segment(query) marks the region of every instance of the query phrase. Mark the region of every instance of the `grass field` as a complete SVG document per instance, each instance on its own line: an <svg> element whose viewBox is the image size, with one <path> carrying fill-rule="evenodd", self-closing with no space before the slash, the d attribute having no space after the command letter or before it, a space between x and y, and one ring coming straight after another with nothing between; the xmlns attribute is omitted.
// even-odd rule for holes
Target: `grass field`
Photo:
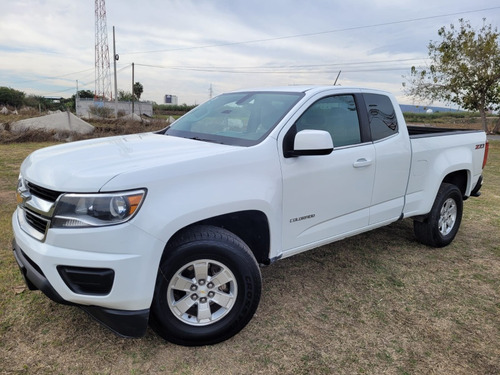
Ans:
<svg viewBox="0 0 500 375"><path fill-rule="evenodd" d="M12 231L9 223L15 207L14 193L20 163L33 150L49 145L45 143L0 144L0 374L483 374L500 374L500 142L491 142L489 162L485 170L485 184L482 197L465 202L462 226L455 241L444 249L429 248L416 242L413 236L411 220L407 220L283 260L263 269L263 295L257 314L242 332L226 342L210 347L188 348L166 343L150 330L143 339L123 339L104 329L77 308L55 304L39 292L26 291L11 250Z"/></svg>

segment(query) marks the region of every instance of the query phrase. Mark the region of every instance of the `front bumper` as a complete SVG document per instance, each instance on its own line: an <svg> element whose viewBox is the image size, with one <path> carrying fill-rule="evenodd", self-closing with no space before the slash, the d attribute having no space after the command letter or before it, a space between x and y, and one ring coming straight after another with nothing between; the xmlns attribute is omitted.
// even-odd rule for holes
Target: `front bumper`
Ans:
<svg viewBox="0 0 500 375"><path fill-rule="evenodd" d="M22 274L27 286L31 290L40 290L48 297L55 302L68 305L73 305L81 308L96 320L118 335L126 337L140 337L144 335L147 328L149 316L149 309L133 311L110 309L94 306L88 306L75 304L64 300L51 285L40 270L32 260L28 258L14 240L13 245L14 256Z"/></svg>
<svg viewBox="0 0 500 375"><path fill-rule="evenodd" d="M27 285L30 290L40 290L55 302L80 307L98 321L117 334L127 337L141 337L146 331L159 261L164 244L132 225L126 224L97 230L73 229L50 230L44 243L28 235L20 226L16 212L12 218L14 234L13 250L15 258Z"/></svg>

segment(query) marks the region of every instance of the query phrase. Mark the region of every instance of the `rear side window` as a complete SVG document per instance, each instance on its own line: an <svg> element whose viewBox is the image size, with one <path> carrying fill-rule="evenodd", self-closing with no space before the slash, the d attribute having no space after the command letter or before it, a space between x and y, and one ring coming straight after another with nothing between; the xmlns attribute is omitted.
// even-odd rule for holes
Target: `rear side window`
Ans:
<svg viewBox="0 0 500 375"><path fill-rule="evenodd" d="M373 142L398 133L398 125L395 111L390 98L384 95L374 94L364 94L364 97L369 117L369 122Z"/></svg>

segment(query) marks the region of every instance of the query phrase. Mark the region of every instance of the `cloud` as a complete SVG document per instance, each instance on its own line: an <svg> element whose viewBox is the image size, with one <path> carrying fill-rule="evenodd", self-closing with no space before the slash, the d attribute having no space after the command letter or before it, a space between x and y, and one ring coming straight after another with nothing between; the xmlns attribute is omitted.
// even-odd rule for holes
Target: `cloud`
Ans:
<svg viewBox="0 0 500 375"><path fill-rule="evenodd" d="M485 0L479 0L474 3L448 0L438 2L427 0L415 1L378 0L350 2L334 2L326 0L315 0L307 3L295 0L213 1L176 0L139 2L130 0L108 0L106 4L109 46L112 78L112 26L116 26L116 46L120 59L117 64L119 89L131 90L131 63L135 62L135 79L144 85L143 98L161 103L165 94L178 95L180 103L199 103L208 99L211 84L215 93L248 87L296 84L332 84L341 69L340 84L384 88L401 97L401 76L408 73L411 66L425 62L429 40L436 40L438 27L454 23L462 16L478 26L484 16L494 26L498 24L500 8L469 12L494 7ZM4 3L0 15L0 85L12 87L30 93L69 96L75 91L77 79L80 89L94 89L94 2L55 0L18 0Z"/></svg>

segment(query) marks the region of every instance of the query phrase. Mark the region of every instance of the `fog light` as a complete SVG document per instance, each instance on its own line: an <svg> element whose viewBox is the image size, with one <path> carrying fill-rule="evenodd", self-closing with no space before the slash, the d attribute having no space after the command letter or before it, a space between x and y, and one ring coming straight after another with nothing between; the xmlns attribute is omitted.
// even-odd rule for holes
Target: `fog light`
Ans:
<svg viewBox="0 0 500 375"><path fill-rule="evenodd" d="M91 268L64 266L58 266L57 269L61 277L71 291L78 294L97 295L106 295L110 293L114 280L114 270L106 268Z"/></svg>

